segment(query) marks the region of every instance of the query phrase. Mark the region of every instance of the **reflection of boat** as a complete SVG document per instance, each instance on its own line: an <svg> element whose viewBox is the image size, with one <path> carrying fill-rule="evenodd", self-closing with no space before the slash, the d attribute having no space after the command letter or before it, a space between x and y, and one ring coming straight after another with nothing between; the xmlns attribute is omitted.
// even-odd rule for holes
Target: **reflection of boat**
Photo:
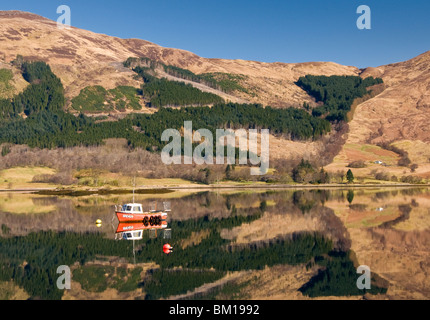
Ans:
<svg viewBox="0 0 430 320"><path fill-rule="evenodd" d="M163 229L167 228L167 221L163 220L161 224L156 226L149 226L151 225L146 226L143 222L123 223L119 223L118 227L117 228L116 233L126 232L140 230L148 230L159 229Z"/></svg>
<svg viewBox="0 0 430 320"><path fill-rule="evenodd" d="M115 240L124 240L133 241L133 251L134 263L136 263L135 241L138 240L142 240L143 238L143 233L145 229L144 225L141 223L134 223L122 224L120 223L117 228L117 230L115 236Z"/></svg>
<svg viewBox="0 0 430 320"><path fill-rule="evenodd" d="M135 231L131 231L121 232L116 234L116 239L123 240L142 240L143 238L143 230L137 230ZM134 242L133 243L134 245Z"/></svg>
<svg viewBox="0 0 430 320"><path fill-rule="evenodd" d="M145 228L153 228L159 226L168 225L164 223L167 218L167 213L163 211L152 210L148 212L143 212L141 204L133 203L120 206L115 206L115 211L118 219L120 223L129 222L142 222Z"/></svg>
<svg viewBox="0 0 430 320"><path fill-rule="evenodd" d="M151 227L151 226L146 227L143 222L131 223L119 223L115 233L115 240L143 240L143 231L154 231L154 235L156 236L158 230L162 230L164 233L164 238L170 238L171 229L167 229L167 221L162 221L162 225L156 226Z"/></svg>
<svg viewBox="0 0 430 320"><path fill-rule="evenodd" d="M143 240L143 234L145 230L155 231L155 238L158 229L164 231L164 239L170 238L171 233L171 229L167 229L167 222L163 221L162 225L153 227L146 227L143 222L125 223L119 223L115 235L115 240L125 240L133 242L133 251L134 263L136 263L136 256L135 241ZM169 254L173 252L173 247L166 243L163 247L163 253Z"/></svg>

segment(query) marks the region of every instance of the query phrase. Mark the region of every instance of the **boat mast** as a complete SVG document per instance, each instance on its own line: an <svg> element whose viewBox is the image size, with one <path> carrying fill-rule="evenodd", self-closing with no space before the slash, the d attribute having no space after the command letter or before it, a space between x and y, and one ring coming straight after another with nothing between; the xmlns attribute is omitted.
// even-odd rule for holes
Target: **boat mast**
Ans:
<svg viewBox="0 0 430 320"><path fill-rule="evenodd" d="M134 176L133 189L133 203L135 203L135 178Z"/></svg>
<svg viewBox="0 0 430 320"><path fill-rule="evenodd" d="M134 264L136 264L136 260L135 245L135 241L133 238L133 259L134 257L133 261L134 259Z"/></svg>

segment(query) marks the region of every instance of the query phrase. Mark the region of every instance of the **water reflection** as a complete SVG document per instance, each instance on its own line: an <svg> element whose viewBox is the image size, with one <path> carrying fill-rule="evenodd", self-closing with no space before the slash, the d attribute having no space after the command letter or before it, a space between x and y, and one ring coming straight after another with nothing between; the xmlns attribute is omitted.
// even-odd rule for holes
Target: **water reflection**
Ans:
<svg viewBox="0 0 430 320"><path fill-rule="evenodd" d="M409 189L302 190L201 192L193 193L177 192L165 195L136 195L135 201L150 211L154 202L170 202L172 210L166 220L168 227L145 226L143 222L128 224L119 223L114 210L115 204L131 202L132 195L96 195L77 197L63 197L14 194L0 194L0 281L14 280L14 284L23 288L30 298L55 299L105 298L107 288L114 289L117 295L109 298L148 299L169 298L276 298L361 297L366 294L366 298L430 298L429 271L430 217L430 193L428 189ZM73 286L69 293L56 290L56 268L62 264L73 266ZM366 292L356 289L356 268L360 265L368 265L372 271L372 290ZM166 243L174 247L174 252L167 255L162 251ZM99 219L103 222L99 229L93 222ZM127 232L142 232L135 236L128 237ZM134 241L115 241L115 239L130 239ZM205 284L204 289L194 290Z"/></svg>

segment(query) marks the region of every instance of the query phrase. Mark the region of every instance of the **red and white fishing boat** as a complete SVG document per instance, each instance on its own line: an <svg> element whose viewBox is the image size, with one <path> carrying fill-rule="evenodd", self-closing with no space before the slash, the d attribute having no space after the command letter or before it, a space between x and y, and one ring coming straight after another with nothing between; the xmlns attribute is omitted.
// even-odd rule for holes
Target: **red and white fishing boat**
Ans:
<svg viewBox="0 0 430 320"><path fill-rule="evenodd" d="M131 203L120 206L115 206L115 211L118 219L120 223L133 223L137 222L142 223L144 227L150 229L156 227L163 227L163 226L167 227L167 221L166 223L167 215L167 211L162 211L152 210L148 212L144 212L142 209L142 205L137 203Z"/></svg>
<svg viewBox="0 0 430 320"><path fill-rule="evenodd" d="M130 204L126 204L122 206L116 206L116 214L118 219L120 223L133 222L142 222L145 227L152 227L161 225L161 222L167 220L167 212L152 210L145 213L142 209L142 204L132 203Z"/></svg>

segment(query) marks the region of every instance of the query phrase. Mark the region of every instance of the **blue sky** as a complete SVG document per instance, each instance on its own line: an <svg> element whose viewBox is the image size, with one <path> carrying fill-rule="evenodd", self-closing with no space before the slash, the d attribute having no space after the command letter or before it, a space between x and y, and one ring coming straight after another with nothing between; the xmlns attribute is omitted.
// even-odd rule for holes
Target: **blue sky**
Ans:
<svg viewBox="0 0 430 320"><path fill-rule="evenodd" d="M14 0L0 4L0 10L20 10L32 12L54 20L60 16L55 12L58 6L64 4L71 8L72 16L72 26L123 38L137 38L147 40L166 47L185 49L207 58L241 59L268 62L286 62L329 61L360 67L377 66L407 60L429 50L430 18L430 1L422 0L294 0L267 0L263 1L245 0L141 0L137 1L125 0L118 1L108 0L60 0ZM355 24L359 16L356 12L359 5L367 5L371 8L372 30L359 30Z"/></svg>

